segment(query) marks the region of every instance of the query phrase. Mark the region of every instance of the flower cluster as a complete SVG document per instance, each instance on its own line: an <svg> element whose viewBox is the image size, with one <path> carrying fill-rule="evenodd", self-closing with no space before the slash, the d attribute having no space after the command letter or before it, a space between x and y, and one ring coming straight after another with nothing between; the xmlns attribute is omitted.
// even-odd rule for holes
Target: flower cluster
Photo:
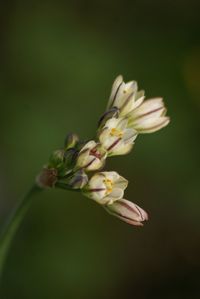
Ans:
<svg viewBox="0 0 200 299"><path fill-rule="evenodd" d="M66 137L64 148L56 151L50 157L49 162L37 178L38 185L43 188L48 187L57 187L69 190L74 190L81 191L83 195L95 201L99 204L104 207L107 212L132 225L142 225L142 222L148 219L147 213L135 204L123 198L125 190L128 184L127 180L114 171L101 171L105 164L107 158L111 156L124 155L130 152L138 135L144 133L151 133L159 130L167 125L170 121L166 114L166 109L162 98L156 98L145 100L144 91L138 91L138 87L137 82L133 81L125 83L122 76L118 76L114 82L112 88L106 111L100 119L98 125L97 135L95 140L90 140L86 142L80 141L76 134L70 134ZM89 171L96 171L94 175L89 178Z"/></svg>

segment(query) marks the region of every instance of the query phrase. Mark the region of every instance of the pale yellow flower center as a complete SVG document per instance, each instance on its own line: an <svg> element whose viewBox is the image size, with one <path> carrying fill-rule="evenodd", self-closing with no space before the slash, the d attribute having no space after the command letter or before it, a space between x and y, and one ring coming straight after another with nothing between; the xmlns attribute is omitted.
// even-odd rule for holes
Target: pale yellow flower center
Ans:
<svg viewBox="0 0 200 299"><path fill-rule="evenodd" d="M115 128L112 128L110 134L112 136L120 137L120 139L123 135L123 131L120 130Z"/></svg>
<svg viewBox="0 0 200 299"><path fill-rule="evenodd" d="M112 180L108 179L104 179L103 181L106 187L106 195L111 193L113 189L113 184Z"/></svg>

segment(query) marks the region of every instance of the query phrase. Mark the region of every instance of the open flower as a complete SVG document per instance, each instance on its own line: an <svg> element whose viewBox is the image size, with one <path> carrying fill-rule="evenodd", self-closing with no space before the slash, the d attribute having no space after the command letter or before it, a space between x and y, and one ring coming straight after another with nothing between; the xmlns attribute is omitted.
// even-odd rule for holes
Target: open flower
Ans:
<svg viewBox="0 0 200 299"><path fill-rule="evenodd" d="M89 181L89 182L85 188L84 193L86 196L94 200L98 203L103 205L108 204L108 205L113 204L113 202L122 198L124 194L124 190L127 186L128 185L128 181L117 173L118 172L111 171L109 172L100 172L95 174Z"/></svg>
<svg viewBox="0 0 200 299"><path fill-rule="evenodd" d="M120 74L115 80L113 84L110 97L108 103L107 109L109 109L112 107L117 107L119 110L119 116L126 116L129 112L137 107L143 102L144 98L144 91L138 91L137 81L131 81L127 83L123 82L123 78Z"/></svg>
<svg viewBox="0 0 200 299"><path fill-rule="evenodd" d="M99 136L99 140L103 148L108 152L108 156L119 155L127 154L132 148L135 140L137 136L137 132L133 129L131 128L127 128L128 120L129 119L119 118L110 118L105 124L105 125L100 132Z"/></svg>
<svg viewBox="0 0 200 299"><path fill-rule="evenodd" d="M97 170L103 167L107 154L105 150L101 147L101 145L92 140L85 144L85 145L81 150L78 155L76 163L76 169L83 168L88 171Z"/></svg>
<svg viewBox="0 0 200 299"><path fill-rule="evenodd" d="M132 202L125 199L119 199L119 200L115 202L111 205L108 205L104 206L104 207L108 213L116 217L129 224L134 225L141 226L143 225L142 222L148 220L148 216L146 212L141 208Z"/></svg>
<svg viewBox="0 0 200 299"><path fill-rule="evenodd" d="M150 99L145 101L139 106L135 109L132 110L128 115L129 123L128 121L128 126L133 128L139 133L151 133L156 131L159 130L164 127L168 124L170 120L169 117L165 116L167 111L164 105L163 99L161 98L153 98L155 99Z"/></svg>

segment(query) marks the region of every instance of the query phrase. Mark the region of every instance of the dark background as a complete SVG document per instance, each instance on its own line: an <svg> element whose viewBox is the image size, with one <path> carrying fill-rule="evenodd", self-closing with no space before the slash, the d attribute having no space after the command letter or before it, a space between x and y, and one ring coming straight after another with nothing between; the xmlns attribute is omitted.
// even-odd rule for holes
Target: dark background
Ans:
<svg viewBox="0 0 200 299"><path fill-rule="evenodd" d="M0 224L1 226L18 200L28 189L42 165L46 162L51 151L62 146L66 133L73 130L85 138L90 138L95 134L97 120L104 110L114 78L121 73L126 81L133 79L137 80L141 89L145 89L147 97L163 96L172 121L168 127L154 134L140 136L132 153L126 156L112 158L107 162L106 170L116 170L131 182L125 196L148 211L151 220L142 228L132 227L107 214L96 204L83 196L60 190L49 190L37 196L13 242L6 265L2 287L2 299L87 298L159 298L163 299L186 298L200 298L199 282L200 248L199 232L200 186L199 132L200 94L200 1L144 1L102 1L5 1L0 4L0 177Z"/></svg>

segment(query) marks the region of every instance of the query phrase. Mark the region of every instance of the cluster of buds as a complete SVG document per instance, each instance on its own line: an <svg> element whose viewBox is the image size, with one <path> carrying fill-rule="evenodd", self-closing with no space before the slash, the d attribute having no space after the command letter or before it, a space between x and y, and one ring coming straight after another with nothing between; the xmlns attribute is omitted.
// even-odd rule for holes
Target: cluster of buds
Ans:
<svg viewBox="0 0 200 299"><path fill-rule="evenodd" d="M131 151L138 135L144 133L151 133L157 131L166 126L169 122L169 117L166 116L166 110L162 98L156 98L145 100L144 91L138 91L137 82L133 81L125 83L122 76L118 76L114 82L112 88L106 111L100 119L98 124L98 128L95 140L90 140L86 142L80 141L76 134L68 134L63 148L54 152L51 156L48 163L37 178L37 183L41 188L56 187L72 190L79 191L84 195L100 204L107 212L130 224L141 226L143 221L148 219L147 213L133 202L124 199L124 191L128 184L127 180L114 171L102 171L107 158L111 156L124 155ZM94 176L89 176L90 171L95 171Z"/></svg>

